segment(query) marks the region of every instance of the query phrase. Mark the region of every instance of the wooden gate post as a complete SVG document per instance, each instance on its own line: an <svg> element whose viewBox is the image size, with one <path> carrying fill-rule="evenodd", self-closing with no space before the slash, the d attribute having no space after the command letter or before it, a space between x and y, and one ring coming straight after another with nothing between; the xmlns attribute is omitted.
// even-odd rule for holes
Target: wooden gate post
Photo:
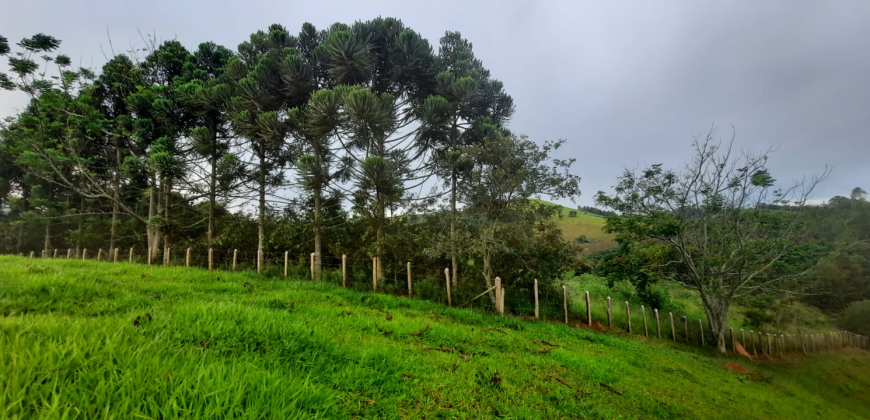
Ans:
<svg viewBox="0 0 870 420"><path fill-rule="evenodd" d="M675 332L674 317L672 312L669 312L670 318L670 322L672 334L672 340L675 344L676 341L675 336Z"/></svg>
<svg viewBox="0 0 870 420"><path fill-rule="evenodd" d="M100 249L102 248L98 249L97 261L100 262L101 260L102 249Z"/></svg>
<svg viewBox="0 0 870 420"><path fill-rule="evenodd" d="M504 316L505 307L504 303L505 299L505 291L503 283L499 277L496 278L499 280L498 292L499 302L499 311L500 315ZM456 281L456 273L453 273L453 281Z"/></svg>
<svg viewBox="0 0 870 420"><path fill-rule="evenodd" d="M536 278L534 281L534 300L535 304L534 313L535 319L539 319L539 299L538 282Z"/></svg>
<svg viewBox="0 0 870 420"><path fill-rule="evenodd" d="M444 273L445 273L446 287L447 294L448 306L452 306L451 289L450 272L450 268L445 268ZM498 286L496 289L497 293L496 294L496 301L497 309L498 311L499 297L500 285L501 281L500 278L496 278L496 283Z"/></svg>
<svg viewBox="0 0 870 420"><path fill-rule="evenodd" d="M236 249L234 249L233 254L232 267L232 271L236 271L237 263L237 254L238 250Z"/></svg>
<svg viewBox="0 0 870 420"><path fill-rule="evenodd" d="M151 247L148 247L147 258L147 265L151 265L152 254Z"/></svg>
<svg viewBox="0 0 870 420"><path fill-rule="evenodd" d="M133 247L131 247L129 251L129 255L128 262L131 263L132 263L133 253Z"/></svg>
<svg viewBox="0 0 870 420"><path fill-rule="evenodd" d="M258 274L261 273L262 257L262 250L258 249L257 254L257 270Z"/></svg>
<svg viewBox="0 0 870 420"><path fill-rule="evenodd" d="M191 249L189 246L186 250L185 262L185 266L188 267L190 266L190 261Z"/></svg>
<svg viewBox="0 0 870 420"><path fill-rule="evenodd" d="M628 301L625 301L626 312L627 320L628 331L630 335L632 332L631 317L629 303Z"/></svg>
<svg viewBox="0 0 870 420"><path fill-rule="evenodd" d="M118 253L119 249L116 247L114 250L114 262L117 263L118 261Z"/></svg>
<svg viewBox="0 0 870 420"><path fill-rule="evenodd" d="M342 254L342 286L346 288L346 281L347 277L346 266L347 257L346 254Z"/></svg>
<svg viewBox="0 0 870 420"><path fill-rule="evenodd" d="M645 306L643 305L641 306L642 312L642 316L644 328L644 333L646 338L650 337L649 336L648 332L647 319L645 311Z"/></svg>
<svg viewBox="0 0 870 420"><path fill-rule="evenodd" d="M311 279L315 281L315 253L313 252L311 253L310 254L310 267Z"/></svg>
<svg viewBox="0 0 870 420"><path fill-rule="evenodd" d="M563 291L563 300L564 316L564 320L565 324L568 324L568 315L567 294L567 289L566 285L562 285Z"/></svg>
<svg viewBox="0 0 870 420"><path fill-rule="evenodd" d="M412 269L411 262L407 262L406 266L407 274L408 298L412 298Z"/></svg>
<svg viewBox="0 0 870 420"><path fill-rule="evenodd" d="M213 268L213 248L209 248L208 251L208 269L211 271Z"/></svg>
<svg viewBox="0 0 870 420"><path fill-rule="evenodd" d="M289 255L289 251L285 251L284 258L284 278L286 279L288 276L288 269Z"/></svg>

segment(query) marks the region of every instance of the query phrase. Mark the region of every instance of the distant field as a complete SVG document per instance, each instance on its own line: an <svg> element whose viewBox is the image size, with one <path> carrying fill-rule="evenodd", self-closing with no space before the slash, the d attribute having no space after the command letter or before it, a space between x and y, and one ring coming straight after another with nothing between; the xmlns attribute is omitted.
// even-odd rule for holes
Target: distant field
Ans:
<svg viewBox="0 0 870 420"><path fill-rule="evenodd" d="M854 349L764 361L719 356L664 340L647 340L617 332L605 334L550 321L533 321L382 294L361 293L323 282L278 280L247 272L225 272L88 261L44 260L0 256L0 418L152 419L163 418L253 418L316 419L320 418L595 419L861 419L870 416L870 354ZM740 373L726 363L740 364L750 373Z"/></svg>
<svg viewBox="0 0 870 420"><path fill-rule="evenodd" d="M562 209L562 217L554 216L553 219L562 231L563 236L566 241L575 242L578 237L584 235L592 242L580 244L586 253L592 253L604 249L611 248L617 246L613 235L605 233L603 230L605 219L604 217L580 211L575 208L560 206ZM569 217L570 211L577 211L577 217ZM542 200L537 200L548 204L557 205L557 204L546 202Z"/></svg>

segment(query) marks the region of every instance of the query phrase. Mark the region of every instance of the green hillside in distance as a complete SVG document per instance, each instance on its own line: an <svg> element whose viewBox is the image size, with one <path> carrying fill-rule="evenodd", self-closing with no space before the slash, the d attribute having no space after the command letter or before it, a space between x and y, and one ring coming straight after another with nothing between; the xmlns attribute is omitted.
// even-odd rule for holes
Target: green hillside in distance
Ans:
<svg viewBox="0 0 870 420"><path fill-rule="evenodd" d="M576 242L579 237L584 237L589 241L580 244L584 249L584 253L590 253L617 246L614 236L603 231L605 217L585 212L576 208L568 207L542 200L535 199L534 201L546 204L557 206L561 208L561 218L559 214L553 216L553 219L561 230L564 240L571 242ZM577 212L576 217L569 217L572 211Z"/></svg>

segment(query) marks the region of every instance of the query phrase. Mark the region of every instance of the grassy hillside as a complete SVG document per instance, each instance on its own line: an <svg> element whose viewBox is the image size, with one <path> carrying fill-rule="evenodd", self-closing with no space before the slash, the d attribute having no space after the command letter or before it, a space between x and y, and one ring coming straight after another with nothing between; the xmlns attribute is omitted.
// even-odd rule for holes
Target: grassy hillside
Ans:
<svg viewBox="0 0 870 420"><path fill-rule="evenodd" d="M605 218L601 216L577 210L578 209L563 206L541 200L535 200L543 203L561 207L561 218L558 214L552 218L559 227L565 240L573 243L578 237L585 236L590 242L581 244L586 252L589 253L617 246L613 235L605 233L603 230ZM570 211L577 211L576 217L569 217Z"/></svg>
<svg viewBox="0 0 870 420"><path fill-rule="evenodd" d="M858 419L870 416L870 358L865 351L848 350L762 363L710 356L663 340L650 342L618 334L604 334L545 321L525 321L393 296L356 292L325 283L268 279L252 273L209 272L198 269L149 267L139 265L0 257L0 408L0 418L356 418L706 418L805 418ZM751 373L746 374L727 368L725 363L739 363Z"/></svg>

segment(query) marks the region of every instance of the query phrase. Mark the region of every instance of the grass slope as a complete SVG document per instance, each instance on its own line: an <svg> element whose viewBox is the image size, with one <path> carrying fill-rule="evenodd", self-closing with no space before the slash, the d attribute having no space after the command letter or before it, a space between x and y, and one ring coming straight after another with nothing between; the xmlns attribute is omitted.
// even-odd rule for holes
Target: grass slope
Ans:
<svg viewBox="0 0 870 420"><path fill-rule="evenodd" d="M542 203L561 207L562 218L557 215L553 216L553 219L561 230L563 238L567 241L574 242L579 236L586 236L590 242L581 244L585 252L590 253L617 246L613 235L603 232L605 217L585 212L572 208L541 200L534 200ZM577 211L577 217L569 217L570 211Z"/></svg>
<svg viewBox="0 0 870 420"><path fill-rule="evenodd" d="M666 342L647 342L623 335L598 333L551 322L524 321L393 296L356 292L325 283L269 279L253 274L75 261L33 260L0 256L0 418L496 418L723 418L819 418L854 419L870 417L870 358L865 351L849 350L763 364L712 357ZM725 368L727 362L740 362L753 373L749 376Z"/></svg>

